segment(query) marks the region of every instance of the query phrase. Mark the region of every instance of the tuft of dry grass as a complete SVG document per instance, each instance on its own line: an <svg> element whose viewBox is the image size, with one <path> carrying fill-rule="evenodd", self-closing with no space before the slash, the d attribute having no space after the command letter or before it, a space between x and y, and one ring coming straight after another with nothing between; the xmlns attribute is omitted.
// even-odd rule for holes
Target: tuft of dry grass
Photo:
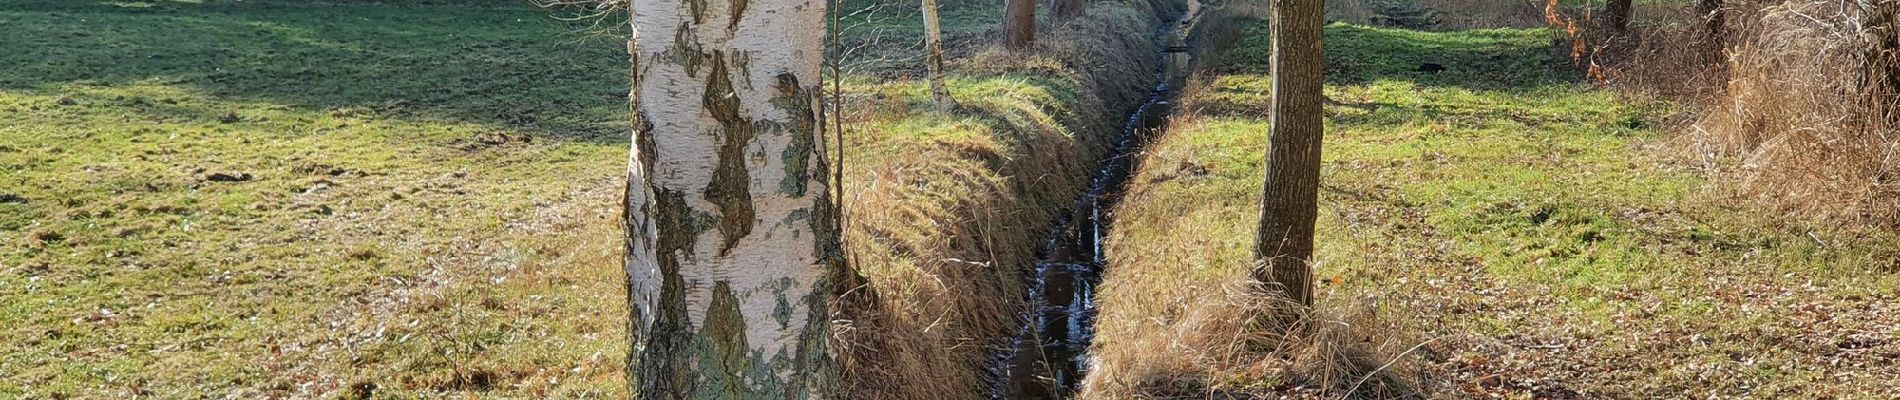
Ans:
<svg viewBox="0 0 1900 400"><path fill-rule="evenodd" d="M1613 39L1604 45L1605 82L1622 93L1674 102L1688 106L1678 125L1686 157L1713 176L1733 183L1731 194L1749 198L1771 211L1814 223L1900 227L1900 129L1893 121L1900 108L1892 80L1900 65L1893 52L1895 31L1891 16L1900 5L1892 1L1869 2L1865 7L1818 1L1736 1L1716 14L1723 23L1719 32L1709 33L1705 19L1684 5L1658 6L1648 14L1656 16L1627 37Z"/></svg>
<svg viewBox="0 0 1900 400"><path fill-rule="evenodd" d="M1892 124L1896 95L1878 84L1900 65L1890 52L1870 52L1883 35L1891 35L1892 24L1884 34L1868 24L1868 14L1828 3L1793 1L1765 7L1743 19L1731 37L1738 40L1729 53L1727 86L1712 101L1689 135L1706 165L1739 182L1738 191L1759 199L1771 209L1819 220L1900 227L1900 127ZM1733 157L1735 164L1723 166L1721 156ZM1885 1L1885 7L1896 8L1895 2Z"/></svg>
<svg viewBox="0 0 1900 400"><path fill-rule="evenodd" d="M1244 272L1215 287L1188 284L1204 290L1161 294L1144 304L1164 306L1148 318L1120 319L1131 323L1102 325L1102 335L1126 339L1097 346L1092 355L1094 363L1079 399L1167 398L1224 398L1287 395L1306 397L1398 398L1418 394L1408 353L1415 348L1405 348L1406 339L1395 335L1372 309L1363 303L1327 303L1317 310L1295 305L1278 293L1246 281ZM1163 292L1181 281L1164 279L1125 284L1115 290L1140 291L1132 285L1150 286ZM1122 265L1133 269L1158 266ZM1140 305L1121 300L1119 306Z"/></svg>

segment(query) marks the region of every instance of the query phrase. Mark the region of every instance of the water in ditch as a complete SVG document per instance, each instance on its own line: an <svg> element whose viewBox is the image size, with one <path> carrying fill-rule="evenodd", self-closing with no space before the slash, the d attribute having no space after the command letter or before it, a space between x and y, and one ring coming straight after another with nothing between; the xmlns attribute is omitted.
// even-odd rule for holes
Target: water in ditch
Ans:
<svg viewBox="0 0 1900 400"><path fill-rule="evenodd" d="M1146 132L1161 128L1171 107L1175 88L1183 81L1190 62L1188 37L1200 10L1198 1L1190 1L1183 18L1160 24L1155 33L1158 63L1153 77L1154 85L1142 103L1126 116L1113 148L1069 212L1055 221L1046 242L1038 250L1039 259L1027 278L1028 311L1017 331L991 359L989 399L1054 399L1071 397L1090 365L1088 349L1093 337L1096 308L1093 297L1106 261L1102 243L1110 226L1108 211L1116 200L1135 163Z"/></svg>

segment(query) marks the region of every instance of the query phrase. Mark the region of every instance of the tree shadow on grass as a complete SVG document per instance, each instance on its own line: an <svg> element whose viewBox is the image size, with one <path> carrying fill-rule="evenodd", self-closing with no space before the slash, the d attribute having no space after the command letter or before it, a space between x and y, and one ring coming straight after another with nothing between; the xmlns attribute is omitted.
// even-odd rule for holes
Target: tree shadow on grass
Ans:
<svg viewBox="0 0 1900 400"><path fill-rule="evenodd" d="M1325 27L1325 48L1326 78L1330 84L1359 84L1383 80L1404 80L1423 86L1464 88L1476 91L1515 91L1578 82L1581 77L1551 45L1555 34L1547 29L1481 29L1446 31L1425 31L1334 23ZM1220 70L1226 72L1268 74L1269 33L1264 21L1245 21L1242 45L1222 60Z"/></svg>
<svg viewBox="0 0 1900 400"><path fill-rule="evenodd" d="M386 117L432 119L493 125L535 136L609 143L625 141L627 76L625 48L609 35L587 32L587 22L565 23L522 3L491 1L444 5L408 1L308 3L291 2L77 1L29 0L0 5L0 26L8 30L0 44L0 90L57 93L67 84L110 86L153 83L183 87L214 99L264 102L317 110L349 109Z"/></svg>
<svg viewBox="0 0 1900 400"><path fill-rule="evenodd" d="M1362 85L1396 87L1416 95L1379 99L1355 98L1351 95L1326 99L1329 118L1337 124L1357 126L1394 126L1421 121L1436 121L1477 126L1543 126L1572 123L1585 116L1568 107L1544 105L1526 99L1552 99L1575 94L1583 78L1551 44L1556 35L1548 29L1483 29L1448 31L1424 31L1332 23L1325 28L1326 77L1333 90L1354 91L1350 88ZM1264 21L1246 21L1241 46L1225 55L1216 69L1222 74L1206 94L1198 98L1201 115L1263 119L1271 105L1267 30ZM1639 108L1589 111L1584 114L1613 113L1632 129L1642 125Z"/></svg>

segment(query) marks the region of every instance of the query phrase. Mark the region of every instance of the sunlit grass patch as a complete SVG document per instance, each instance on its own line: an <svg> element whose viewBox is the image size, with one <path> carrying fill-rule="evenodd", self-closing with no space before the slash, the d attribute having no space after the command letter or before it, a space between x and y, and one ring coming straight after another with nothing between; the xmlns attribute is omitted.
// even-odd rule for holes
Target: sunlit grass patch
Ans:
<svg viewBox="0 0 1900 400"><path fill-rule="evenodd" d="M1699 175L1652 149L1668 138L1652 126L1664 110L1657 105L1629 103L1571 80L1547 47L1551 33L1542 29L1422 32L1335 24L1328 27L1329 82L1316 272L1322 309L1370 307L1412 344L1430 341L1412 362L1443 390L1482 393L1580 393L1588 397L1872 393L1892 388L1877 377L1893 368L1876 360L1899 351L1885 342L1852 352L1828 350L1867 337L1892 336L1881 310L1891 309L1895 239L1891 232L1827 230L1764 214L1709 193ZM1228 65L1183 103L1185 114L1152 146L1116 215L1098 353L1159 358L1156 352L1113 347L1172 332L1188 312L1178 307L1219 295L1214 288L1246 279L1260 196L1270 78L1264 75L1265 37L1255 33L1230 55ZM1217 364L1172 364L1162 375L1231 390L1259 390L1258 382L1286 382L1285 370L1196 370ZM1859 316L1819 324L1810 310L1851 310ZM1832 382L1813 378L1832 374L1853 377Z"/></svg>
<svg viewBox="0 0 1900 400"><path fill-rule="evenodd" d="M621 300L611 229L611 210L578 204L611 202L624 155L624 57L612 42L588 39L539 12L516 7L404 7L388 4L319 5L156 2L132 7L105 3L28 1L0 7L0 20L14 30L0 50L0 194L11 200L0 203L0 330L11 339L0 345L0 396L158 397L318 395L359 389L395 395L504 389L543 396L612 396L623 388L618 378L623 324L611 317ZM457 375L466 386L438 385L436 375Z"/></svg>

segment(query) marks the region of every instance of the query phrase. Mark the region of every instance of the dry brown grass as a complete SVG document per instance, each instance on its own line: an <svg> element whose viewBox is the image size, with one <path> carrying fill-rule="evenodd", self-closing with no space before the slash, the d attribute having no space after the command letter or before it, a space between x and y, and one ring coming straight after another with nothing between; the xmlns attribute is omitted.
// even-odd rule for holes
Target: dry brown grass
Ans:
<svg viewBox="0 0 1900 400"><path fill-rule="evenodd" d="M1705 35L1699 16L1682 7L1648 10L1661 17L1639 28L1636 34L1609 44L1607 83L1625 93L1672 101L1690 106L1679 127L1688 158L1730 185L1735 194L1755 199L1762 207L1813 223L1900 227L1900 132L1893 122L1897 107L1891 78L1900 64L1891 51L1895 31L1882 25L1871 10L1835 1L1746 1L1722 10L1727 24L1718 36ZM1900 4L1883 0L1873 4L1891 14Z"/></svg>
<svg viewBox="0 0 1900 400"><path fill-rule="evenodd" d="M1034 250L1050 222L1083 189L1086 176L1119 125L1111 116L1140 102L1147 85L1124 77L1141 76L1151 69L1154 45L1150 37L1158 11L1105 4L1091 8L1089 15L1044 32L1039 50L1021 55L990 47L951 51L970 55L953 62L950 89L962 105L955 113L930 113L927 92L917 81L884 82L847 88L845 182L847 250L882 302L841 331L839 343L852 345L846 376L850 397L873 399L976 398L983 385L983 366L1001 340L1016 329L1024 298L1023 267L1034 263Z"/></svg>
<svg viewBox="0 0 1900 400"><path fill-rule="evenodd" d="M1900 132L1883 117L1894 113L1893 95L1861 81L1887 79L1879 75L1900 66L1892 57L1872 58L1866 54L1869 33L1855 28L1861 17L1830 3L1790 2L1763 8L1740 31L1728 61L1729 78L1723 95L1717 96L1690 134L1706 164L1738 180L1740 192L1756 197L1773 209L1815 219L1900 226L1900 136ZM1738 165L1720 165L1718 156L1732 156Z"/></svg>
<svg viewBox="0 0 1900 400"><path fill-rule="evenodd" d="M1304 398L1397 398L1416 394L1404 341L1383 327L1379 317L1364 305L1329 303L1316 311L1293 304L1279 294L1248 283L1242 273L1220 286L1188 285L1202 290L1194 292L1169 290L1175 280L1153 280L1135 283L1166 292L1141 302L1121 301L1115 305L1142 309L1149 318L1116 318L1124 324L1101 324L1101 336L1121 339L1097 345L1092 355L1095 362L1079 397L1089 399L1161 398L1241 398L1292 395ZM1124 264L1118 267L1135 268L1156 267ZM1124 285L1116 290L1141 290Z"/></svg>
<svg viewBox="0 0 1900 400"><path fill-rule="evenodd" d="M1212 173L1210 166L1172 160L1190 156L1163 152L1143 156L1141 172L1132 179L1115 218L1116 226L1140 227L1114 230L1107 245L1110 262L1098 299L1100 311L1089 374L1078 397L1088 399L1165 398L1258 398L1292 396L1299 398L1394 398L1417 394L1406 346L1410 342L1368 303L1327 300L1314 309L1303 308L1250 281L1246 239L1252 236L1238 228L1245 225L1213 222L1244 219L1259 212L1257 202L1236 203L1225 188L1197 186ZM1205 79L1192 79L1179 100L1181 111L1155 146L1163 147L1187 130L1206 129L1198 112L1209 86ZM1194 232L1193 239L1178 236L1184 232Z"/></svg>

